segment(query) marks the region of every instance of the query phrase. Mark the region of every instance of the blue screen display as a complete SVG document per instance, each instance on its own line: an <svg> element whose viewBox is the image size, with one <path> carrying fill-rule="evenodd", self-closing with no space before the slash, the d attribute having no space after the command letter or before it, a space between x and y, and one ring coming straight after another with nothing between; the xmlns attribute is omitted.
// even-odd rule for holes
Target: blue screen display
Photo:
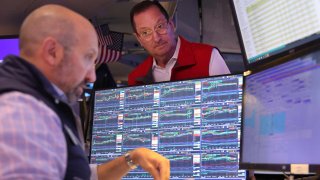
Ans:
<svg viewBox="0 0 320 180"><path fill-rule="evenodd" d="M2 62L3 58L8 55L11 54L15 55L19 55L19 39L17 38L0 38L0 62Z"/></svg>
<svg viewBox="0 0 320 180"><path fill-rule="evenodd" d="M102 163L121 155L137 147L145 147L153 150L165 156L170 160L171 168L171 179L246 179L246 172L239 169L240 130L242 103L242 75L228 75L199 79L120 88L95 91L93 117L91 149L91 163ZM149 175L139 167L122 179L152 179Z"/></svg>
<svg viewBox="0 0 320 180"><path fill-rule="evenodd" d="M318 50L294 59L287 62L248 76L245 79L244 110L243 123L241 163L264 164L320 164L320 156L316 155L320 152L320 146L318 142L320 138L320 130L319 132L320 123L319 119L320 115L319 106L320 108L320 50ZM290 166L284 169L289 170Z"/></svg>

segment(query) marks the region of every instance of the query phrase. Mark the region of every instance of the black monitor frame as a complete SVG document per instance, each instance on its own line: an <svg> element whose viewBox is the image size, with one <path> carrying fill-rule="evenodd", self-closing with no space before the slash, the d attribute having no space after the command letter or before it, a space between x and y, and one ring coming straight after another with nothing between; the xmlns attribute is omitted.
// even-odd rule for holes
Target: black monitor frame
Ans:
<svg viewBox="0 0 320 180"><path fill-rule="evenodd" d="M244 125L245 121L244 119L245 109L246 111L244 100L242 102L242 108L243 106L242 113L241 129L240 148L240 158L239 165L240 169L253 170L269 171L282 172L291 172L291 164L287 164L283 163L284 164L256 163L252 163L242 162L243 160L244 129ZM306 55L315 51L319 51L320 50L320 46L318 45L312 45L314 46L307 47L294 54L293 53L287 56L278 59L278 61L274 61L270 63L264 65L252 70L250 70L249 74L244 76L243 83L244 83L243 96L245 99L246 95L246 90L245 85L247 82L247 76L250 76L250 74L254 74L282 64L290 61L295 59L296 58ZM309 174L320 174L320 163L318 164L308 164L309 168Z"/></svg>
<svg viewBox="0 0 320 180"><path fill-rule="evenodd" d="M250 63L248 62L248 58L246 54L245 47L244 45L240 27L236 12L235 6L233 0L229 0L235 25L236 30L243 58L243 61L245 66L245 70L256 70L254 69L259 68L262 66L273 66L268 64L274 64L274 61L278 61L280 59L293 56L300 53L300 52L313 46L319 46L320 44L320 35L318 34L314 34L304 39L293 42L287 45L288 47L285 48L268 55L267 57L263 57L263 59ZM316 39L313 38L316 37Z"/></svg>
<svg viewBox="0 0 320 180"><path fill-rule="evenodd" d="M0 39L18 39L19 37L19 35L0 35Z"/></svg>

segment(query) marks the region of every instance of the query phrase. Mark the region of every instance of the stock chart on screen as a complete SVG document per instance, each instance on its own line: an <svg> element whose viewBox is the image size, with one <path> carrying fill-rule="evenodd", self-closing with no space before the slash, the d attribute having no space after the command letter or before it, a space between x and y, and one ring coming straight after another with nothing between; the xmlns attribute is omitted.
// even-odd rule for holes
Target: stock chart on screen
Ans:
<svg viewBox="0 0 320 180"><path fill-rule="evenodd" d="M100 164L106 162L135 148L144 147L151 149L170 159L171 173L170 179L245 179L247 173L239 168L239 157L242 91L243 81L242 75L227 75L198 79L160 83L148 85L127 87L95 91L94 100L90 162ZM143 169L137 168L122 179L153 179Z"/></svg>

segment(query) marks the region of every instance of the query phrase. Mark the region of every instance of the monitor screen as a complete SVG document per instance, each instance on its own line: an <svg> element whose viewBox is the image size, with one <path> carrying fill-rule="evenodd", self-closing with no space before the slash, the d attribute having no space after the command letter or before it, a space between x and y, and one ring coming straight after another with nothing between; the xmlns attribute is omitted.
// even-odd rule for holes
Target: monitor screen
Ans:
<svg viewBox="0 0 320 180"><path fill-rule="evenodd" d="M318 42L320 41L320 0L237 0L233 0L233 4L239 30L240 40L245 57L245 62L248 67L256 65L259 62L269 62L270 60L274 60L277 55L282 55L291 53L311 43Z"/></svg>
<svg viewBox="0 0 320 180"><path fill-rule="evenodd" d="M14 36L0 36L0 63L2 62L4 57L10 54L17 55L19 55L19 41L18 37Z"/></svg>
<svg viewBox="0 0 320 180"><path fill-rule="evenodd" d="M318 143L320 138L320 120L319 122L320 113L319 109L320 105L320 49L315 51L295 58L286 62L252 74L245 77L243 108L243 125L242 133L240 167L247 169L274 170L279 171L289 171L297 165L307 165L309 172L315 172L315 167L320 168L315 165L320 165L320 144Z"/></svg>
<svg viewBox="0 0 320 180"><path fill-rule="evenodd" d="M170 160L171 170L171 179L241 179L245 179L246 172L238 169L239 162L240 128L241 120L243 75L228 75L206 78L162 83L140 86L124 87L115 89L99 90L95 91L94 96L93 118L90 162L99 164L110 160L138 147L145 147L153 150L165 156ZM152 179L149 175L139 167L127 175L124 179Z"/></svg>

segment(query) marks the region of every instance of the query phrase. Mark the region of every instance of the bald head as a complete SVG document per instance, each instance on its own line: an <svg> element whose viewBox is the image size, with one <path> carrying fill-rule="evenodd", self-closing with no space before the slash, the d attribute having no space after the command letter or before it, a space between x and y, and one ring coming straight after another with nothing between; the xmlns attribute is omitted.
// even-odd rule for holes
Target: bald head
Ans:
<svg viewBox="0 0 320 180"><path fill-rule="evenodd" d="M80 31L84 29L94 32L94 29L88 20L83 17L79 14L73 11L62 6L56 5L45 5L35 10L27 16L22 25L20 31L20 42L19 47L21 51L21 55L34 56L36 50L43 40L47 37L51 37L56 39L60 43L67 49L80 41L81 41L81 33L89 33Z"/></svg>
<svg viewBox="0 0 320 180"><path fill-rule="evenodd" d="M27 16L22 25L20 31L20 56L40 70L47 79L61 89L68 96L76 97L71 99L76 99L82 92L83 87L85 87L86 82L94 82L96 78L95 75L94 62L97 57L98 51L98 41L97 34L94 28L88 20L79 14L67 8L57 5L45 5L35 10Z"/></svg>

